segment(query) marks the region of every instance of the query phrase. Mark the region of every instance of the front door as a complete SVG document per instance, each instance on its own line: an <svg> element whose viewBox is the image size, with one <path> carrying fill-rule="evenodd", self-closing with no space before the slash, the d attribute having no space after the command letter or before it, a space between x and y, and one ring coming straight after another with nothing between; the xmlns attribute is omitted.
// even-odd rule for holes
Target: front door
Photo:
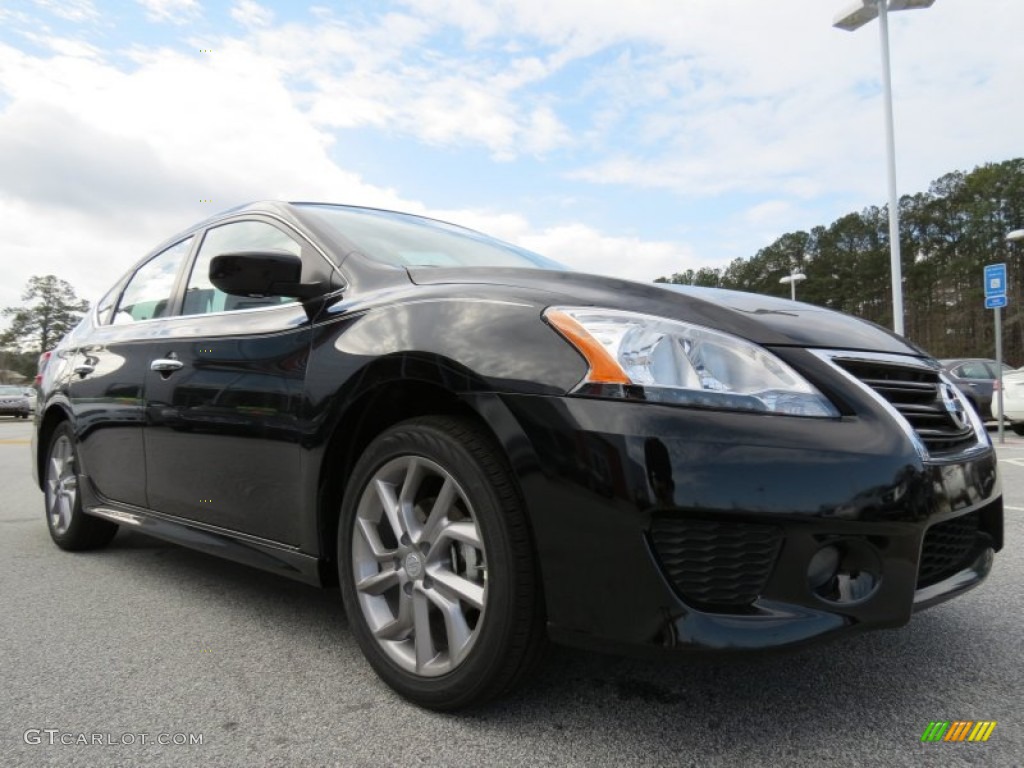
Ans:
<svg viewBox="0 0 1024 768"><path fill-rule="evenodd" d="M145 447L149 506L158 512L286 544L298 544L298 516L293 513L302 500L300 436L305 374L311 339L311 325L302 304L284 299L250 299L224 295L207 281L210 258L222 252L284 249L301 255L302 247L293 237L266 221L240 221L213 228L206 232L186 287L181 316L170 324L174 327L152 360L147 374Z"/></svg>

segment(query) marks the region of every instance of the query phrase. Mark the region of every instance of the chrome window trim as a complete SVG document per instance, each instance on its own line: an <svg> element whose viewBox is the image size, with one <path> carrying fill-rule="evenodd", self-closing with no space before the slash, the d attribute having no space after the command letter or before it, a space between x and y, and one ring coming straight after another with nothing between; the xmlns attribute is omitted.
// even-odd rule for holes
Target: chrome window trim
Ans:
<svg viewBox="0 0 1024 768"><path fill-rule="evenodd" d="M270 310L278 310L282 308L288 308L293 310L302 304L299 300L273 305L269 305L233 310L223 310L215 312L193 314L187 315L180 314L157 318L152 318L126 323L117 324L111 323L105 325L109 327L132 327L157 322L167 322L189 318L208 317L216 317L228 315L234 316L244 313L262 312Z"/></svg>
<svg viewBox="0 0 1024 768"><path fill-rule="evenodd" d="M992 445L983 421L961 391L939 365L925 358L899 354L830 349L810 349L808 350L866 393L889 414L911 442L922 459L937 461L961 461L965 456L989 450ZM908 420L883 396L838 364L836 360L872 363L886 363L935 372L940 381L950 386L968 419L974 433L975 442L950 456L933 456Z"/></svg>
<svg viewBox="0 0 1024 768"><path fill-rule="evenodd" d="M275 213L259 211L233 211L219 218L207 220L202 225L188 231L184 236L173 238L169 245L162 244L151 251L112 284L108 291L103 293L90 309L89 315L95 327L114 326L113 322L101 323L98 313L99 304L109 291L121 286L113 306L115 310L120 301L124 289L138 270L169 248L191 237L197 238L185 258L188 265L190 275L203 240L197 236L217 226L249 220L257 220L262 217L272 220L283 227L286 234L294 233L305 245L318 254L332 273L337 273L343 283L341 287L333 289L328 295L334 295L348 290L350 283L339 265L330 259L322 248L292 223ZM204 316L230 314L258 311L293 305L302 303L298 300L274 306L225 311L214 313L203 313ZM146 323L189 316L178 314L172 316L135 321L133 325L137 323Z"/></svg>

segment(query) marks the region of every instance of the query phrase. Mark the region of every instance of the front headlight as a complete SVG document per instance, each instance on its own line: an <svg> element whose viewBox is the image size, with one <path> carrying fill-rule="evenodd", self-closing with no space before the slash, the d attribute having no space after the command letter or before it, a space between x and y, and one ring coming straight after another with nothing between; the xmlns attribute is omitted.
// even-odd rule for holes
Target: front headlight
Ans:
<svg viewBox="0 0 1024 768"><path fill-rule="evenodd" d="M544 311L544 318L580 352L589 364L589 372L575 392L582 394L650 400L694 406L817 417L836 417L840 415L828 399L783 361L765 349L740 338L689 323L625 311L583 307L551 307Z"/></svg>

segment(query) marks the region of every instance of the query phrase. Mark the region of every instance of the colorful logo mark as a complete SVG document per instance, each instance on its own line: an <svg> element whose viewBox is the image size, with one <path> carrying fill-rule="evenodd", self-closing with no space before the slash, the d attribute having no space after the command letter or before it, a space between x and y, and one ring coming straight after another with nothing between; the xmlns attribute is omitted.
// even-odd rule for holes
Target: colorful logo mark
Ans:
<svg viewBox="0 0 1024 768"><path fill-rule="evenodd" d="M941 741L952 742L975 741L988 741L997 723L996 721L933 721L928 724L921 737L921 742L934 742Z"/></svg>

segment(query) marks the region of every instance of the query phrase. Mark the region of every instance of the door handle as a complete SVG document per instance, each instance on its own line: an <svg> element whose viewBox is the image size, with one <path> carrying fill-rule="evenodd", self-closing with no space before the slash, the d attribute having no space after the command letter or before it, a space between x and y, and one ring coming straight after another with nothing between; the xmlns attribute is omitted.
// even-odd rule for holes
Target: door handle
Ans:
<svg viewBox="0 0 1024 768"><path fill-rule="evenodd" d="M179 360L167 358L162 358L151 361L150 368L153 371L164 373L169 373L181 369L184 364Z"/></svg>
<svg viewBox="0 0 1024 768"><path fill-rule="evenodd" d="M85 364L80 364L73 369L74 373L84 377L94 372L95 368L93 365Z"/></svg>

